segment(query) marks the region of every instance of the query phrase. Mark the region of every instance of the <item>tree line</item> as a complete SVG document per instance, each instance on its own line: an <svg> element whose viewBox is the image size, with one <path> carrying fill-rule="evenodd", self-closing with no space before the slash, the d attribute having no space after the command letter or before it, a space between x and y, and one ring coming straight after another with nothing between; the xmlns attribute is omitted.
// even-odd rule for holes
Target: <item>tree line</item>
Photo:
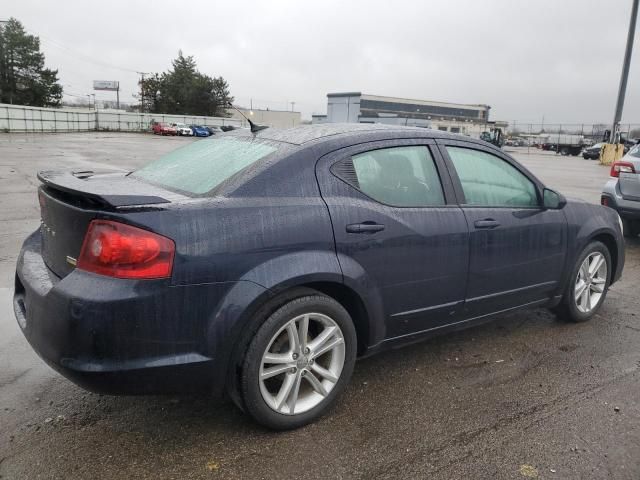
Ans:
<svg viewBox="0 0 640 480"><path fill-rule="evenodd" d="M215 116L227 116L226 108L229 102L233 102L228 83L222 76L214 77L199 72L193 56L184 56L180 50L177 58L172 61L172 68L165 72L151 74L139 80L139 110L143 112L169 114ZM45 107L60 107L64 91L58 80L58 70L45 68L45 56L40 50L40 41L37 36L29 34L17 19L11 18L7 23L0 23L0 103Z"/></svg>

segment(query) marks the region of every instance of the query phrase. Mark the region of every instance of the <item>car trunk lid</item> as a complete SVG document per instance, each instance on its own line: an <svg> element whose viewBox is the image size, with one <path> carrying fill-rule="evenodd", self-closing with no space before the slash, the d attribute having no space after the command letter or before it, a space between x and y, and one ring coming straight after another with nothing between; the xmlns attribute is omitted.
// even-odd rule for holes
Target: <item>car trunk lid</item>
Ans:
<svg viewBox="0 0 640 480"><path fill-rule="evenodd" d="M42 183L38 192L41 214L42 252L43 258L48 267L59 277L64 277L74 269L89 223L100 215L121 211L131 207L152 206L171 202L182 196L129 177L126 172L118 172L69 171L65 172L39 172L38 177Z"/></svg>

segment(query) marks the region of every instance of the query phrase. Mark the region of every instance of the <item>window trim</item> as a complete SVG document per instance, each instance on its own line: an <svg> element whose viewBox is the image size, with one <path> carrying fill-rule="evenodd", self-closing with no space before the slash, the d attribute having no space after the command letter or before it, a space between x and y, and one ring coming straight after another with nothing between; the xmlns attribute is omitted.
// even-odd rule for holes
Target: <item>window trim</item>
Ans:
<svg viewBox="0 0 640 480"><path fill-rule="evenodd" d="M455 140L435 140L449 172L457 200L458 205L465 208L494 208L499 209L538 210L543 209L542 192L545 187L530 171L503 152L487 146L475 143ZM471 150L475 150L495 156L506 162L518 171L534 184L538 204L535 206L479 205L466 203L466 197L456 169L447 151L447 147L454 147L465 148Z"/></svg>
<svg viewBox="0 0 640 480"><path fill-rule="evenodd" d="M369 144L359 144L347 148L362 147L354 151L331 162L329 166L329 171L331 175L362 195L369 200L377 204L396 209L428 209L454 207L458 207L455 200L455 195L450 194L454 186L447 183L444 175L447 171L439 150L437 146L433 140L411 139L398 139L400 140L370 142ZM423 147L427 149L435 166L439 181L442 191L444 203L439 205L402 206L385 203L372 197L354 185L335 173L334 169L340 162L349 161L353 163L353 156L364 154L372 151L395 148L402 148L404 147Z"/></svg>

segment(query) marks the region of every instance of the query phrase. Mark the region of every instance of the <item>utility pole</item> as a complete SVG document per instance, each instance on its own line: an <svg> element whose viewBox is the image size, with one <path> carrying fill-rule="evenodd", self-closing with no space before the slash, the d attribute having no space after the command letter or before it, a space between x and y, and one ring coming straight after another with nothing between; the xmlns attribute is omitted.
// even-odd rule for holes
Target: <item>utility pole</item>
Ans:
<svg viewBox="0 0 640 480"><path fill-rule="evenodd" d="M295 104L297 102L293 101L291 102L290 102L292 107L291 111L294 112Z"/></svg>
<svg viewBox="0 0 640 480"><path fill-rule="evenodd" d="M145 101L144 83L145 77L145 72L135 72L141 75L141 83L140 81L141 92L140 109L140 113L144 113L145 107L144 105Z"/></svg>
<svg viewBox="0 0 640 480"><path fill-rule="evenodd" d="M633 47L639 0L633 0L626 47L621 77L619 87L613 124L611 129L609 142L614 143L617 131L621 118L625 97L630 63Z"/></svg>

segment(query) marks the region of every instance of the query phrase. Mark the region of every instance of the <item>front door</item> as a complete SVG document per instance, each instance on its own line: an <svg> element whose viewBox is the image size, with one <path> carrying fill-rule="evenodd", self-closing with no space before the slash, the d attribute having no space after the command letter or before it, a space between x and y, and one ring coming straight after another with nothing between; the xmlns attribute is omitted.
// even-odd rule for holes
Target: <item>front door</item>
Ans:
<svg viewBox="0 0 640 480"><path fill-rule="evenodd" d="M530 173L504 155L499 154L492 149L463 142L444 142L441 150L450 169L456 190L470 229L470 250L469 273L465 304L466 316L475 317L547 299L557 290L564 267L567 238L566 220L563 211L542 208L541 186Z"/></svg>
<svg viewBox="0 0 640 480"><path fill-rule="evenodd" d="M468 260L468 230L463 211L456 205L451 183L434 142L427 140L395 140L363 144L331 153L321 158L316 168L322 195L328 206L333 225L338 257L345 276L356 280L382 301L386 331L383 336L391 338L431 329L453 321L464 299Z"/></svg>

